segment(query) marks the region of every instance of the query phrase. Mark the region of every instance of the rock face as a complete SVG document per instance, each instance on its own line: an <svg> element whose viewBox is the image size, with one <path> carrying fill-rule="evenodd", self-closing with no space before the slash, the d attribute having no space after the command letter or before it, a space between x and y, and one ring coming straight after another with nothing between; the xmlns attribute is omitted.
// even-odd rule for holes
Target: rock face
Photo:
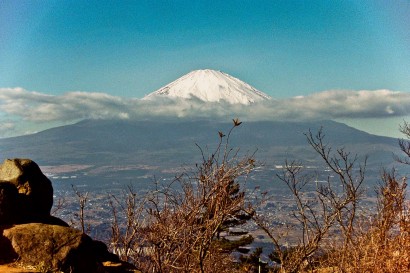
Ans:
<svg viewBox="0 0 410 273"><path fill-rule="evenodd" d="M17 259L20 264L31 267L38 268L41 272L98 273L105 273L116 272L120 273L133 272L137 272L133 266L127 263L121 262L117 256L109 252L106 245L101 242L92 240L90 237L78 230L68 227L38 223L32 223L28 224L22 224L0 229L0 264L10 263Z"/></svg>
<svg viewBox="0 0 410 273"><path fill-rule="evenodd" d="M29 159L7 159L0 167L0 183L10 183L14 185L19 193L18 208L17 212L19 217L18 221L25 222L35 221L36 218L41 219L47 218L50 214L50 211L53 204L53 189L50 181L41 171L38 165L33 161Z"/></svg>
<svg viewBox="0 0 410 273"><path fill-rule="evenodd" d="M16 222L16 212L18 205L18 192L16 187L12 184L8 182L4 181L0 181L0 225L5 224L12 224Z"/></svg>
<svg viewBox="0 0 410 273"><path fill-rule="evenodd" d="M17 261L22 265L37 268L39 272L101 273L118 272L137 272L132 265L120 261L118 257L108 251L107 247L104 243L93 240L88 236L80 231L69 227L63 220L49 215L53 202L53 189L50 181L41 171L36 163L28 159L12 159L4 162L0 167L0 264L7 264ZM104 266L106 261L111 266Z"/></svg>
<svg viewBox="0 0 410 273"><path fill-rule="evenodd" d="M93 247L93 241L91 238L77 230L71 228L54 225L49 225L36 223L30 224L23 224L12 227L3 231L3 236L10 241L14 252L18 255L20 263L32 265L40 265L52 272L60 271L67 272L96 272L98 267L97 260L94 254Z"/></svg>

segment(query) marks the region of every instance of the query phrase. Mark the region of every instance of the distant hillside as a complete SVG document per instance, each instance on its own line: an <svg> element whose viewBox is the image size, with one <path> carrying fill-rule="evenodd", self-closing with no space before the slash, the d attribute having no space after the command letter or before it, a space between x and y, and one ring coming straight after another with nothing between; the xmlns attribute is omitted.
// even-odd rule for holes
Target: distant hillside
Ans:
<svg viewBox="0 0 410 273"><path fill-rule="evenodd" d="M42 165L77 164L89 164L97 166L107 165L138 164L157 165L167 167L172 167L190 164L200 159L200 153L196 143L206 151L206 147L214 147L219 140L218 131L227 133L233 122L220 122L208 120L179 120L153 121L85 120L75 124L54 128L30 135L4 139L0 139L0 161L6 158L23 157L30 158ZM343 146L355 153L362 155L368 155L372 164L389 164L393 162L392 152L399 152L396 139L372 135L333 121L309 122L245 122L239 127L235 129L231 137L231 146L239 148L244 152L252 152L257 150L256 158L267 163L278 163L288 159L308 160L314 162L317 158L308 145L304 134L310 130L315 133L322 126L328 142L335 147Z"/></svg>

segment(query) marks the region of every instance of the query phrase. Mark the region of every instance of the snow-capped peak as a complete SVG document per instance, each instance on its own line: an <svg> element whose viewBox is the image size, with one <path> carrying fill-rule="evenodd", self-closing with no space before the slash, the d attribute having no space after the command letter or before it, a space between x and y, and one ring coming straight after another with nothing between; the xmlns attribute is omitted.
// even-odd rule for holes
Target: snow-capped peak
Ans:
<svg viewBox="0 0 410 273"><path fill-rule="evenodd" d="M171 98L181 98L186 99L195 98L205 102L217 102L224 101L231 104L250 104L258 101L269 100L271 97L246 83L232 76L222 72L208 69L203 70L195 70L183 76L154 92L149 94L142 99L147 100L154 99L159 96L165 96Z"/></svg>

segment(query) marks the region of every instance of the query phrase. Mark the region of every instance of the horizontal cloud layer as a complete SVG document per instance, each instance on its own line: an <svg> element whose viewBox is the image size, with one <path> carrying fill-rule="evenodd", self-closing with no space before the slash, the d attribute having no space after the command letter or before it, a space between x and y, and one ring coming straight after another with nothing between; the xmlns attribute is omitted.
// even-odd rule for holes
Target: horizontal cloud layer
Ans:
<svg viewBox="0 0 410 273"><path fill-rule="evenodd" d="M306 96L301 96L292 98L267 101L246 106L221 103L205 103L196 99L182 100L161 99L153 101L118 97L102 93L88 92L70 92L59 96L43 94L38 92L28 91L21 88L0 88L0 128L3 132L9 130L15 130L13 121L20 120L26 122L39 123L63 123L72 122L83 119L128 119L145 118L154 116L167 117L224 117L231 118L237 116L245 120L291 120L324 119L382 117L396 117L410 115L410 93L386 90L367 91L335 90L319 92Z"/></svg>

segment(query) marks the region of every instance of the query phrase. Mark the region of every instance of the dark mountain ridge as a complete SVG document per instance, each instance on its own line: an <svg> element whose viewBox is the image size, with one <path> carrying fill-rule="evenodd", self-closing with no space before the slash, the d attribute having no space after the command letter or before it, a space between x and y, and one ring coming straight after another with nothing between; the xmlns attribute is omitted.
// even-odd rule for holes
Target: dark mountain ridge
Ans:
<svg viewBox="0 0 410 273"><path fill-rule="evenodd" d="M75 124L53 128L35 134L3 139L0 139L0 159L20 157L30 158L42 165L81 164L88 164L96 166L109 165L144 164L168 167L189 164L200 159L200 152L196 144L205 150L211 150L219 141L218 130L227 134L232 125L231 121L224 122L209 120L168 119L170 120L142 120L138 121L120 120L84 120ZM265 162L282 162L286 159L296 159L312 161L316 161L314 154L307 142L304 134L311 130L314 134L322 127L325 135L325 141L334 147L344 147L349 150L360 155L369 155L370 162L388 164L393 163L392 152L399 152L397 139L373 135L358 130L341 123L329 121L293 122L271 121L257 121L253 122L245 122L234 130L231 136L230 143L232 147L240 148L242 152L252 152L257 150L256 158Z"/></svg>

